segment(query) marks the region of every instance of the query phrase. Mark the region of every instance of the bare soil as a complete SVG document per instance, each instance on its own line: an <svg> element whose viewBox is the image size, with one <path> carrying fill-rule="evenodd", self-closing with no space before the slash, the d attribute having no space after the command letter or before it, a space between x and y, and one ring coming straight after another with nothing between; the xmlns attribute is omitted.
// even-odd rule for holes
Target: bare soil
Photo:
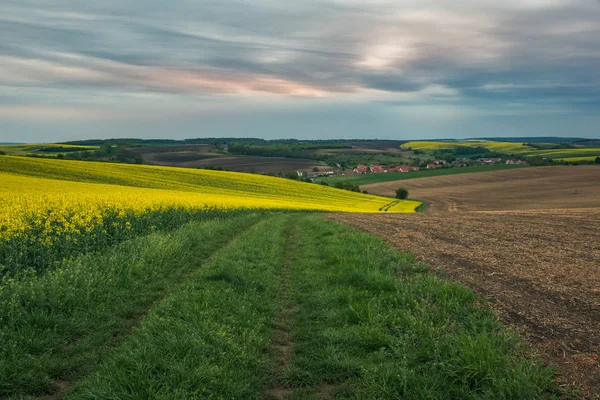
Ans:
<svg viewBox="0 0 600 400"><path fill-rule="evenodd" d="M153 153L144 155L145 160L151 165L172 166L190 168L196 168L219 167L226 170L243 172L260 173L281 173L298 170L311 171L315 166L323 171L330 170L331 168L316 161L311 160L271 157L222 155L218 153L186 152L177 152L175 153Z"/></svg>
<svg viewBox="0 0 600 400"><path fill-rule="evenodd" d="M600 167L546 167L417 179L401 183L410 190L411 197L429 201L433 204L425 213L407 214L334 214L329 217L381 236L398 248L410 251L434 269L440 268L452 278L469 286L486 298L501 320L521 333L543 359L558 366L559 382L574 388L580 387L584 398L594 398L600 391ZM377 193L372 187L379 187L382 193L397 186L390 182L367 186L369 191Z"/></svg>
<svg viewBox="0 0 600 400"><path fill-rule="evenodd" d="M215 146L208 144L189 144L187 145L176 145L154 146L148 146L132 147L128 148L129 151L140 154L156 154L165 153L188 152L204 153L215 150Z"/></svg>
<svg viewBox="0 0 600 400"><path fill-rule="evenodd" d="M307 159L298 159L278 157L268 157L233 155L218 152L215 146L207 144L186 145L144 146L127 148L132 152L141 154L146 164L190 168L212 168L219 167L225 170L265 174L270 173L276 174L299 170L310 171L315 167L323 171L331 170L332 168L318 161Z"/></svg>
<svg viewBox="0 0 600 400"><path fill-rule="evenodd" d="M404 187L408 190L411 198L426 200L431 203L428 213L444 213L450 211L477 211L576 208L594 207L600 205L600 167L593 165L589 166L567 166L526 168L422 178L365 185L360 187L370 193L393 197L397 188Z"/></svg>

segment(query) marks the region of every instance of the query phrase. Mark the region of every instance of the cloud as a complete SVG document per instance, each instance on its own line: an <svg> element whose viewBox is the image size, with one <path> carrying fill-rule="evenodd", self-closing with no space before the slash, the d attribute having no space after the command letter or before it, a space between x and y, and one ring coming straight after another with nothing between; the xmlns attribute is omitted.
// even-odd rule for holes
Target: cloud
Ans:
<svg viewBox="0 0 600 400"><path fill-rule="evenodd" d="M455 108L457 102L469 109L491 108L517 102L530 108L554 110L560 106L574 112L590 112L600 101L600 41L600 7L596 1L541 0L473 1L450 3L441 1L345 0L309 0L293 3L272 0L172 1L169 5L153 0L142 0L74 3L69 0L4 0L0 5L0 84L0 104L70 107L83 101L90 107L132 108L132 115L143 115L148 104L140 95L152 95L169 102L178 96L180 106L207 99L226 109L233 102L241 101L240 107L253 108L257 102L268 108L278 105L261 103L259 99L277 99L282 104L301 104L305 100L342 104L359 103L397 109L399 104L446 104ZM53 114L42 107L40 114L48 118Z"/></svg>

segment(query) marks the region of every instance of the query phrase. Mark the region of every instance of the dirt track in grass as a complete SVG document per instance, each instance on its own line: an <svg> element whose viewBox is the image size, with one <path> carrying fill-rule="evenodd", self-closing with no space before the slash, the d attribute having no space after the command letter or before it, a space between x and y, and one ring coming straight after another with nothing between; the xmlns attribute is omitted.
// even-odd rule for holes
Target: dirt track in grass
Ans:
<svg viewBox="0 0 600 400"><path fill-rule="evenodd" d="M441 268L451 277L471 287L486 298L502 320L516 329L529 341L540 355L559 367L559 379L565 384L582 388L583 397L592 398L600 391L600 167L546 167L419 179L401 182L409 189L411 197L429 201L433 204L425 213L407 214L337 214L329 216L383 237L397 248L409 250L433 268ZM385 194L397 185L387 183L366 186L371 193Z"/></svg>

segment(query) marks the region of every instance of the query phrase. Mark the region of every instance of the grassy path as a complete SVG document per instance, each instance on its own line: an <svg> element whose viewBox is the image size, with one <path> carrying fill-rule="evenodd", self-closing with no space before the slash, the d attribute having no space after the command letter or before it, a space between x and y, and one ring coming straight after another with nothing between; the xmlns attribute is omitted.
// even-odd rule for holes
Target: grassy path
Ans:
<svg viewBox="0 0 600 400"><path fill-rule="evenodd" d="M549 399L555 396L551 372L532 361L516 339L499 326L491 312L480 307L472 291L429 274L426 266L414 263L411 256L391 249L381 239L325 219L320 214L274 214L266 218L248 217L190 225L171 234L161 234L116 247L109 254L84 257L70 265L39 281L33 278L35 291L13 282L10 291L0 290L2 301L22 297L18 310L30 312L25 318L11 313L11 329L0 328L4 338L8 334L16 351L2 352L3 379L0 394L42 396L56 391L57 378L67 377L71 384L56 396L68 399L331 399ZM34 343L36 331L53 349L37 354L15 335L26 331ZM72 334L82 335L73 342L87 344L62 347L62 342ZM24 343L29 356L17 359ZM105 293L99 296L84 294L97 289ZM13 362L20 369L11 370L8 362ZM71 299L68 307L59 299ZM27 387L26 379L38 384ZM77 278L66 278L72 271ZM63 288L63 295L53 294Z"/></svg>
<svg viewBox="0 0 600 400"><path fill-rule="evenodd" d="M298 217L291 217L286 222L284 233L285 239L283 257L279 274L279 292L277 298L278 307L273 324L273 331L271 335L271 347L270 354L272 363L270 373L265 386L259 397L263 399L281 399L287 397L291 391L285 383L285 374L291 362L294 350L294 344L292 334L296 314L299 306L295 303L291 285L291 269L295 262L294 258L297 248L299 239L297 229Z"/></svg>
<svg viewBox="0 0 600 400"><path fill-rule="evenodd" d="M104 363L98 371L71 391L66 398L81 399L114 398L167 399L206 398L245 399L255 397L264 385L264 378L271 367L269 356L271 326L276 310L279 287L278 271L284 244L283 228L285 216L278 216L263 221L240 236L218 252L212 260L195 274L181 287L157 307L143 322L139 329L130 336L116 354Z"/></svg>
<svg viewBox="0 0 600 400"><path fill-rule="evenodd" d="M426 267L413 262L411 256L391 250L382 240L335 223L323 223L317 215L299 221L297 229L301 246L296 246L291 286L298 308L293 332L294 354L285 375L289 392L287 398L301 399L314 398L385 399L389 398L424 399L510 398L517 399L551 398L550 372L529 361L515 338L501 329L490 312L479 308L471 291L453 283L441 280L428 273Z"/></svg>

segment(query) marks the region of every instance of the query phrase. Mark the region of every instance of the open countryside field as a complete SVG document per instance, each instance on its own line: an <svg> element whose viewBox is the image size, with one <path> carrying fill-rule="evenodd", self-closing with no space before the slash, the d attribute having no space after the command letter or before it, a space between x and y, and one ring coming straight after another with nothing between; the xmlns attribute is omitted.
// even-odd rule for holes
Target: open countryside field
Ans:
<svg viewBox="0 0 600 400"><path fill-rule="evenodd" d="M12 157L0 157L0 275L0 397L38 399L170 398L277 399L295 398L436 399L493 398L552 399L561 393L550 370L537 361L511 332L505 330L471 290L429 273L425 265L415 262L411 254L395 250L378 238L324 218L320 213L299 211L412 211L418 203L366 195L281 179L229 172Z"/></svg>
<svg viewBox="0 0 600 400"><path fill-rule="evenodd" d="M308 154L317 153L332 153L355 154L378 154L399 155L403 155L407 153L401 146L404 142L402 141L389 140L359 141L350 141L343 141L347 148L334 149L330 148L310 150L304 151Z"/></svg>
<svg viewBox="0 0 600 400"><path fill-rule="evenodd" d="M190 168L220 168L231 171L258 173L262 174L271 173L280 173L301 170L309 171L316 167L323 171L331 168L325 164L316 160L275 157L269 157L238 155L220 153L215 151L214 146L208 145L177 145L175 146L148 146L129 149L133 152L141 154L145 162L150 165L171 166Z"/></svg>
<svg viewBox="0 0 600 400"><path fill-rule="evenodd" d="M46 273L5 282L0 291L0 331L5 345L0 350L0 393L13 397L83 399L114 398L249 398L282 399L286 398L461 399L477 396L515 398L551 398L558 393L549 371L531 360L513 335L501 329L490 312L481 309L471 291L429 274L407 254L392 250L380 239L325 220L320 215L274 214L268 216L251 214L192 223L170 233L155 233L94 254L82 256Z"/></svg>
<svg viewBox="0 0 600 400"><path fill-rule="evenodd" d="M407 149L427 151L432 151L442 149L455 148L460 146L479 147L483 147L491 151L497 152L501 154L522 156L527 157L543 157L560 160L572 158L577 158L577 161L589 160L590 156L594 158L600 156L600 147L580 147L553 149L538 149L521 142L499 142L484 140L465 140L463 141L414 141L408 142L402 145L402 149Z"/></svg>
<svg viewBox="0 0 600 400"><path fill-rule="evenodd" d="M359 174L340 176L323 177L315 180L318 182L322 182L334 185L338 182L349 182L360 186L383 182L405 180L428 177L484 172L499 170L506 170L525 167L521 165L494 164L496 165L478 165L466 167L426 169L408 172L396 172L372 174ZM387 193L385 194L393 197L393 194Z"/></svg>
<svg viewBox="0 0 600 400"><path fill-rule="evenodd" d="M551 167L536 167L447 176L443 176L364 185L360 187L381 196L393 196L397 187L404 187L408 189L411 197L427 200L430 204L428 213L444 213L448 211L482 211L596 207L599 205L600 167L594 166L553 166Z"/></svg>
<svg viewBox="0 0 600 400"><path fill-rule="evenodd" d="M64 144L10 144L8 145L0 145L0 152L10 155L18 155L37 154L46 155L64 152L88 150L98 149L98 146L88 146Z"/></svg>
<svg viewBox="0 0 600 400"><path fill-rule="evenodd" d="M225 170L241 172L248 172L262 174L273 174L287 172L293 172L299 170L310 171L315 167L324 172L332 168L318 161L310 160L296 159L277 157L243 156L219 155L201 155L181 153L174 154L166 154L146 156L145 159L149 165L174 166L188 168L213 168L217 167Z"/></svg>
<svg viewBox="0 0 600 400"><path fill-rule="evenodd" d="M16 157L1 157L0 162L0 172L17 176L92 184L105 184L139 188L155 189L197 193L201 195L196 197L199 206L229 207L270 208L329 210L334 211L377 211L390 203L392 199L340 190L313 184L298 182L279 178L223 171L216 171L106 163L70 161ZM401 202L389 211L413 211L419 202ZM42 187L34 185L22 185L22 194L30 190L44 193ZM20 178L10 180L8 175L2 182L3 185L17 185ZM6 191L16 191L17 187L7 186Z"/></svg>
<svg viewBox="0 0 600 400"><path fill-rule="evenodd" d="M358 214L335 215L331 217L381 236L398 248L410 251L433 268L440 268L452 278L472 288L486 298L504 322L518 330L546 360L557 365L563 382L568 385L581 388L585 398L594 398L600 389L600 253L600 166L560 166L501 171L456 176L436 177L364 186L374 193L387 194L399 186L407 187L411 196L432 203L426 212L407 216L370 216Z"/></svg>
<svg viewBox="0 0 600 400"><path fill-rule="evenodd" d="M95 246L105 245L165 226L174 227L187 219L242 209L264 209L393 212L412 212L420 203L412 201L403 201L329 188L323 186L270 177L221 171L200 171L163 167L53 160L2 156L0 160L0 264L10 272L25 266L41 269L69 254Z"/></svg>

